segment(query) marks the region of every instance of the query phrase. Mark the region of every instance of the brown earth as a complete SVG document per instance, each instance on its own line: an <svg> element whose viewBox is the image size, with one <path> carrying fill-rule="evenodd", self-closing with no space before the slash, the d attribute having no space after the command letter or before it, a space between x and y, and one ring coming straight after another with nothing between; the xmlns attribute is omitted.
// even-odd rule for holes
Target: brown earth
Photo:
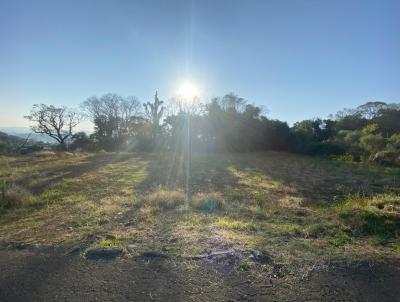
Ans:
<svg viewBox="0 0 400 302"><path fill-rule="evenodd" d="M14 250L6 249L0 251L0 302L23 301L201 301L362 301L400 301L400 262L372 262L362 261L355 263L334 263L311 266L306 273L295 268L280 270L278 265L271 271L263 270L261 265L250 271L243 271L236 267L227 268L225 263L222 267L219 261L203 260L195 261L176 258L141 257L91 261L75 254L67 256L58 252L38 252L27 250Z"/></svg>

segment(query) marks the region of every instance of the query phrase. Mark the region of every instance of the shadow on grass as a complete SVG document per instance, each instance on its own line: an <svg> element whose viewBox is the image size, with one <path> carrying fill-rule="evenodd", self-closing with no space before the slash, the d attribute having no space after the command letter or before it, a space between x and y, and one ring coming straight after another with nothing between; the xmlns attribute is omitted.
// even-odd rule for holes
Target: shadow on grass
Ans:
<svg viewBox="0 0 400 302"><path fill-rule="evenodd" d="M71 162L71 163L58 168L48 169L46 171L46 175L51 175L43 181L39 182L34 185L29 187L29 189L33 194L38 195L42 193L47 189L66 179L70 179L79 177L85 174L93 172L110 164L113 164L125 161L132 158L133 154L95 154L85 158L85 161L81 162ZM21 181L24 182L24 179Z"/></svg>

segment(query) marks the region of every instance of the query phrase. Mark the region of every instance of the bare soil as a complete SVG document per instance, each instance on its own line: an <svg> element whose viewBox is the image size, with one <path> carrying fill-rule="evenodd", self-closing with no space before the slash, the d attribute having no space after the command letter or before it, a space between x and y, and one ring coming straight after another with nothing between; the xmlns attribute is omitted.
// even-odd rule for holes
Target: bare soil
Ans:
<svg viewBox="0 0 400 302"><path fill-rule="evenodd" d="M122 258L111 260L87 260L77 254L67 256L59 252L40 252L28 250L0 250L0 302L23 301L200 301L362 301L400 301L400 262L374 262L362 261L355 263L334 263L312 266L305 275L303 269L301 273L295 269L276 270L276 274L260 269L249 271L243 271L236 267L229 269L225 266L221 267L220 262L205 260L196 261L177 258L147 257Z"/></svg>

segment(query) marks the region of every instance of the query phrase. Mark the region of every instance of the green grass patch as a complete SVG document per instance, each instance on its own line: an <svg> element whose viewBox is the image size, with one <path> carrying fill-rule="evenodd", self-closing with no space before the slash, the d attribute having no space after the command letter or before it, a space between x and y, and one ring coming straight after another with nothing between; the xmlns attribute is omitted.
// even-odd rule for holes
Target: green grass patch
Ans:
<svg viewBox="0 0 400 302"><path fill-rule="evenodd" d="M332 245L337 247L342 246L348 243L352 242L352 238L347 234L344 232L340 231L335 237L335 238L328 239L328 243L329 243Z"/></svg>
<svg viewBox="0 0 400 302"><path fill-rule="evenodd" d="M259 228L256 223L252 222L253 221L248 221L232 220L228 218L219 218L217 221L217 225L223 228L236 230L253 231L257 231Z"/></svg>
<svg viewBox="0 0 400 302"><path fill-rule="evenodd" d="M238 191L230 191L228 194L228 200L233 201L240 201L242 198L242 194Z"/></svg>
<svg viewBox="0 0 400 302"><path fill-rule="evenodd" d="M130 240L126 238L107 238L98 242L97 246L99 247L106 248L121 248L125 249L129 244Z"/></svg>
<svg viewBox="0 0 400 302"><path fill-rule="evenodd" d="M260 194L260 192L255 195L255 200L257 204L260 208L265 208L267 204L268 201L268 197L266 193L261 192Z"/></svg>

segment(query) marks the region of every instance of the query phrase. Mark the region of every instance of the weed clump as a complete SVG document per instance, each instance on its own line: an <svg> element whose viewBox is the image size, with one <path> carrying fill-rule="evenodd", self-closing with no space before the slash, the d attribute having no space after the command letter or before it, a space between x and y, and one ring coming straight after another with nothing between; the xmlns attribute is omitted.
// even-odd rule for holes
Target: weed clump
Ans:
<svg viewBox="0 0 400 302"><path fill-rule="evenodd" d="M229 200L234 201L240 201L242 198L242 196L240 192L238 191L231 191L228 196L229 198Z"/></svg>
<svg viewBox="0 0 400 302"><path fill-rule="evenodd" d="M268 198L267 194L263 193L257 193L255 196L255 200L257 204L260 208L265 208L267 204Z"/></svg>
<svg viewBox="0 0 400 302"><path fill-rule="evenodd" d="M4 180L0 182L0 209L6 209L19 207L23 206L27 204L31 201L33 197L31 193L27 190L15 184L9 184Z"/></svg>
<svg viewBox="0 0 400 302"><path fill-rule="evenodd" d="M200 193L196 195L195 195L192 200L191 205L195 208L208 213L214 212L223 209L225 206L225 202L221 195L218 193Z"/></svg>
<svg viewBox="0 0 400 302"><path fill-rule="evenodd" d="M142 205L156 207L162 210L171 210L176 208L184 204L186 200L186 196L183 192L179 191L158 190L158 191L152 193L144 197L141 203Z"/></svg>

